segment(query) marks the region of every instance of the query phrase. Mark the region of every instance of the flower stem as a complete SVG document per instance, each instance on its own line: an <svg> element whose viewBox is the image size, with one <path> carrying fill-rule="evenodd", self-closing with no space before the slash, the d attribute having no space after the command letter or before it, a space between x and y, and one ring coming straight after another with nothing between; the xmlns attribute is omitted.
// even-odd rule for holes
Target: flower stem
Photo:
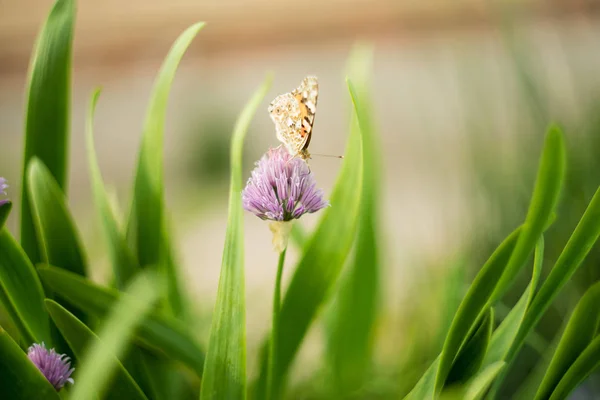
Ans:
<svg viewBox="0 0 600 400"><path fill-rule="evenodd" d="M268 369L267 378L267 400L273 400L277 398L275 384L275 373L277 365L278 328L280 311L281 307L281 282L285 258L287 249L285 249L280 253L277 271L273 300L272 327L270 340Z"/></svg>

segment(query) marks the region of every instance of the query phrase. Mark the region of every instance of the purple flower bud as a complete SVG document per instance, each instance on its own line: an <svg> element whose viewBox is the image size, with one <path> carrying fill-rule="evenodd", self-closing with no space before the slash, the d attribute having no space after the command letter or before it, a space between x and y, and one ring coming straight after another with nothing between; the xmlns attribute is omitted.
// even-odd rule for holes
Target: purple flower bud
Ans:
<svg viewBox="0 0 600 400"><path fill-rule="evenodd" d="M54 387L58 391L68 382L72 384L75 382L70 377L74 370L74 368L70 368L70 359L64 354L60 355L56 353L54 349L47 350L43 342L41 345L37 344L33 344L28 350L28 357Z"/></svg>
<svg viewBox="0 0 600 400"><path fill-rule="evenodd" d="M245 210L250 211L263 220L286 221L299 218L306 213L313 213L329 205L328 201L324 199L323 191L316 188L316 183L306 162L298 157L292 157L282 146L274 149L270 149L257 163L242 193L243 206Z"/></svg>
<svg viewBox="0 0 600 400"><path fill-rule="evenodd" d="M6 190L9 187L5 179L1 177L0 178L0 195L5 196L7 195ZM9 200L7 199L3 199L1 200L0 201L0 206L1 206L9 202Z"/></svg>

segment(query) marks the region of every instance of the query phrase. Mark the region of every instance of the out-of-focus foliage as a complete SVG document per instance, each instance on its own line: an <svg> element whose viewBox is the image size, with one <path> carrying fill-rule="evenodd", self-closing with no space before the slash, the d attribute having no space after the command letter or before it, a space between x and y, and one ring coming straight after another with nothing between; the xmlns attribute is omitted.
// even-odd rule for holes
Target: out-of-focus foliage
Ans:
<svg viewBox="0 0 600 400"><path fill-rule="evenodd" d="M301 253L284 296L276 331L277 368L271 374L270 387L275 398L408 399L478 399L513 398L564 399L600 365L600 348L597 274L578 280L577 270L587 271L598 258L596 242L600 234L600 193L593 170L597 157L579 157L584 149L598 147L593 134L574 139L552 124L542 141L541 134L553 113L542 106L543 97L533 84L525 62L516 52L517 73L531 105L534 135L523 148L543 147L536 170L531 158L514 168L534 190L525 194L503 191L494 204L502 211L501 226L494 227L499 236L471 242L440 276L426 279L431 290L412 293L413 314L404 315L403 328L413 351L403 355L395 342L387 345L386 352L397 355L395 365L378 365L376 358L380 319L387 311L379 301L385 269L383 223L379 203L382 173L374 105L370 102L368 76L371 54L359 47L352 57L348 85L352 119L344 161L330 199L331 205L311 232L296 226L292 236ZM28 92L21 242L17 242L3 224L11 210L10 202L0 208L0 300L10 319L0 330L0 388L12 399L55 399L59 396L25 355L26 347L40 341L74 356L75 386L65 388L61 398L187 399L264 398L268 360L265 355L256 381L248 386L243 218L241 196L244 135L269 89L269 80L260 88L239 117L231 143L229 216L218 292L209 337L199 337L188 322L194 318L173 253L177 246L167 228L168 210L164 197L163 134L169 91L181 58L203 24L191 25L175 42L159 72L150 101L139 154L131 213L126 221L120 221L108 200L93 145L93 116L99 92L93 92L86 126L92 190L105 235L114 277L112 287L91 282L85 252L66 197L72 29L75 13L74 1L58 0L50 13L34 51ZM326 306L324 365L308 373L309 384L292 384L288 377L308 332ZM561 333L556 322L539 329L541 321L566 288L577 286L576 305ZM537 372L522 384L520 357L529 344L552 355L538 362ZM484 252L489 260L477 267L474 279L467 284L468 267ZM423 324L432 309L441 315L433 333ZM482 165L476 171L495 172L496 165ZM495 180L481 179L491 194ZM596 117L589 130L594 133L600 125ZM539 332L554 340L550 348Z"/></svg>

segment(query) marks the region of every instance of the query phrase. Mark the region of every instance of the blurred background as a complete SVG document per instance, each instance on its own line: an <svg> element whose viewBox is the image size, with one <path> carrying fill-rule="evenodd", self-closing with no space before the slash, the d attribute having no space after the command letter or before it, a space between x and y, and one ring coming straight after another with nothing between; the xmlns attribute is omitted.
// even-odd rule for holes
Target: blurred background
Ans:
<svg viewBox="0 0 600 400"><path fill-rule="evenodd" d="M227 213L228 145L236 116L268 71L274 72L274 85L253 123L246 142L245 177L266 148L278 145L266 106L276 95L294 89L308 73L319 76L320 94L311 152L334 155L343 154L349 123L349 102L344 80L347 57L357 41L366 41L374 47L372 90L383 161L383 192L381 198L384 299L377 324L376 368L364 398L389 398L392 393L406 393L439 352L451 316L476 272L502 238L521 222L526 212L545 128L552 121L564 126L569 148L568 176L558 220L547 234L545 272L553 263L600 182L600 61L600 3L590 0L515 1L511 0L482 1L306 0L301 2L254 0L190 1L130 0L79 1L75 34L72 109L70 200L98 281L106 280L109 269L103 240L91 198L84 139L84 118L92 88L103 86L96 117L96 147L105 180L122 210L127 209L143 119L154 77L173 40L189 25L200 20L208 22L184 57L171 91L166 132L166 170L167 200L185 281L197 307L197 333L206 341L219 276ZM53 2L49 0L0 0L0 174L10 180L10 197L18 201L22 158L25 84L30 53L38 30ZM266 223L248 214L245 221L249 368L256 373L259 348L270 324L271 293L277 260ZM584 290L600 277L600 252L594 251L537 328L510 377L508 398L519 395L526 399L555 336ZM294 365L289 398L323 398L326 392L321 325L316 322ZM320 185L329 193L343 160L314 157L310 165ZM595 375L574 395L578 398L600 398L600 379ZM530 278L524 273L515 291L506 297L506 310L515 302ZM285 275L290 277L297 252L293 251ZM309 230L319 215L302 219ZM425 305L412 300L416 294L429 298ZM12 214L9 226L16 233L17 213Z"/></svg>

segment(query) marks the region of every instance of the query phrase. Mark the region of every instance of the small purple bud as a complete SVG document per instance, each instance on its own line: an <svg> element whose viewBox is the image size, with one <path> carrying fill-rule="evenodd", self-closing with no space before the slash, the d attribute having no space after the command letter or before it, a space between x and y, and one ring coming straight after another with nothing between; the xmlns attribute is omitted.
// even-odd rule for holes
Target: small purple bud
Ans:
<svg viewBox="0 0 600 400"><path fill-rule="evenodd" d="M0 177L0 195L2 196L6 196L7 194L6 189L9 187L5 178ZM7 199L0 199L0 206L1 206L9 202L9 200Z"/></svg>
<svg viewBox="0 0 600 400"><path fill-rule="evenodd" d="M68 381L71 385L75 382L70 377L74 370L74 368L70 368L70 359L64 354L60 355L56 353L54 349L47 350L43 342L41 345L37 344L33 344L28 350L28 357L54 387L58 392Z"/></svg>

